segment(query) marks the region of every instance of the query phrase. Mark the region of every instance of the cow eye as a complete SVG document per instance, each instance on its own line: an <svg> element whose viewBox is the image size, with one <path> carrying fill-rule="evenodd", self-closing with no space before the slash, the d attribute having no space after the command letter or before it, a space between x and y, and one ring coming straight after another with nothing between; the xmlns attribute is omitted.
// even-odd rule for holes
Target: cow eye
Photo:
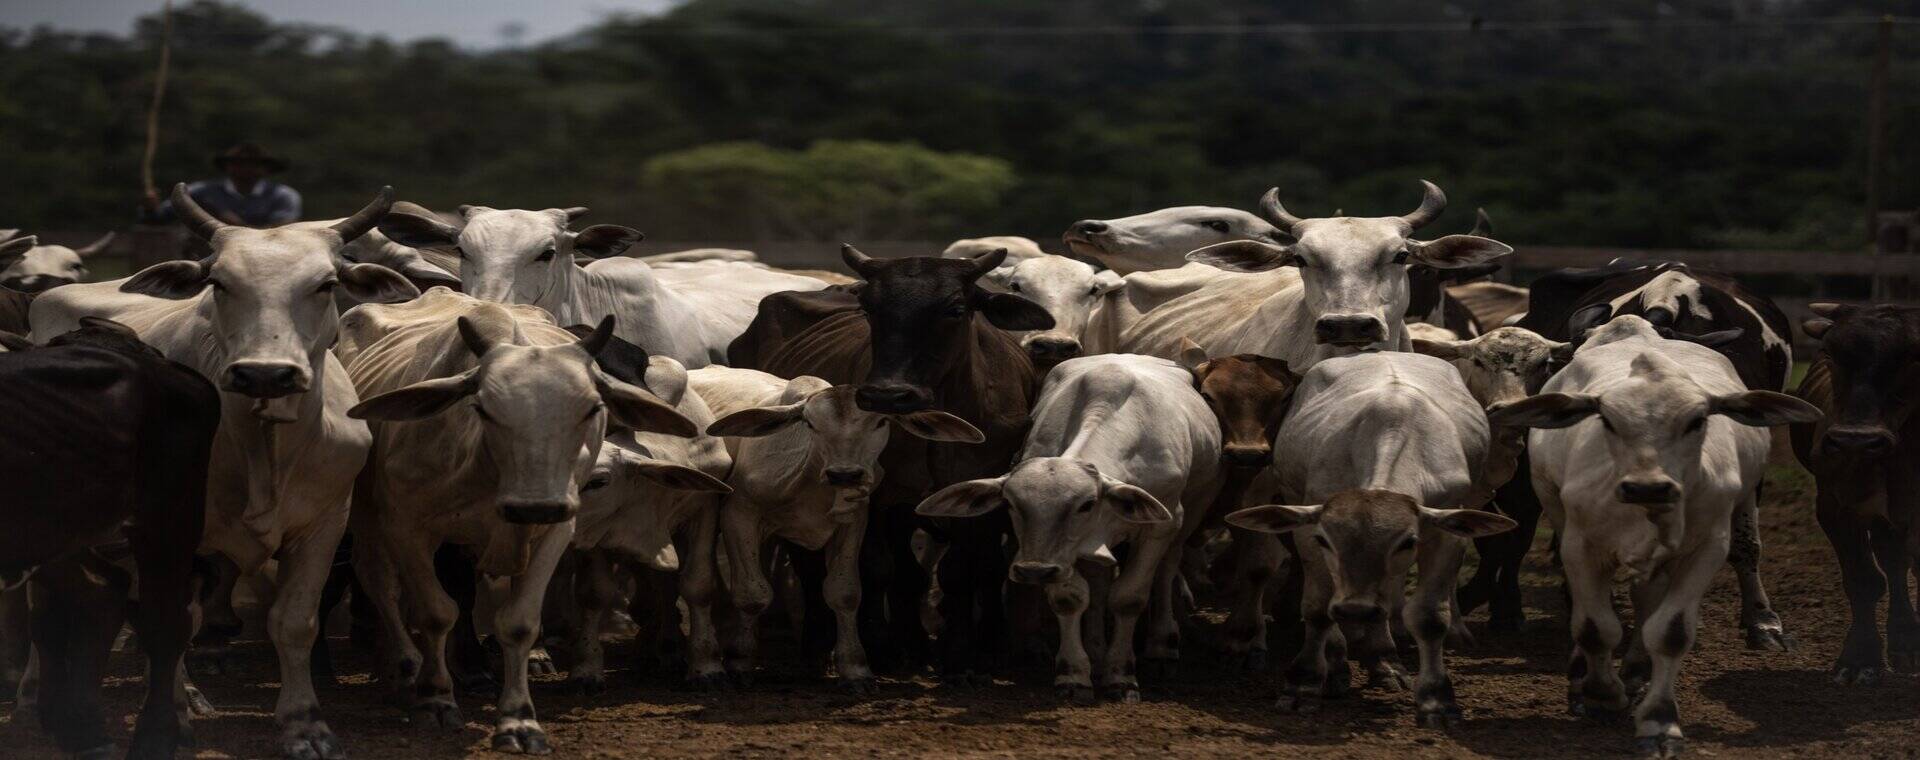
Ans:
<svg viewBox="0 0 1920 760"><path fill-rule="evenodd" d="M317 293L322 294L327 294L332 293L336 288L339 282L331 280L321 284L317 290Z"/></svg>
<svg viewBox="0 0 1920 760"><path fill-rule="evenodd" d="M889 418L881 417L876 420L874 427L876 429L883 427L887 424Z"/></svg>
<svg viewBox="0 0 1920 760"><path fill-rule="evenodd" d="M1089 288L1088 294L1090 297L1099 295L1100 289L1098 285L1094 285Z"/></svg>
<svg viewBox="0 0 1920 760"><path fill-rule="evenodd" d="M1206 220L1199 223L1203 226L1213 231L1220 233L1225 233L1229 231L1229 226L1227 222L1220 220Z"/></svg>
<svg viewBox="0 0 1920 760"><path fill-rule="evenodd" d="M1076 508L1076 512L1081 513L1086 513L1091 511L1094 505L1094 500L1088 500L1083 502Z"/></svg>
<svg viewBox="0 0 1920 760"><path fill-rule="evenodd" d="M591 408L590 408L583 419L589 421L593 419L597 415L605 408L603 404L596 404Z"/></svg>
<svg viewBox="0 0 1920 760"><path fill-rule="evenodd" d="M969 309L966 304L954 304L945 311L946 318L958 319L967 316Z"/></svg>
<svg viewBox="0 0 1920 760"><path fill-rule="evenodd" d="M490 423L496 422L495 420L480 404L476 403L472 407L477 415L484 421Z"/></svg>
<svg viewBox="0 0 1920 760"><path fill-rule="evenodd" d="M1403 552L1411 550L1417 545L1417 538L1413 536L1409 536L1404 539L1397 548L1397 551Z"/></svg>
<svg viewBox="0 0 1920 760"><path fill-rule="evenodd" d="M1315 534L1313 537L1314 541L1322 548L1328 551L1331 551L1331 547L1330 543L1323 535Z"/></svg>
<svg viewBox="0 0 1920 760"><path fill-rule="evenodd" d="M1009 291L1014 292L1021 292L1021 287L1019 281L1010 281L1008 284Z"/></svg>
<svg viewBox="0 0 1920 760"><path fill-rule="evenodd" d="M591 491L606 487L611 484L611 474L608 473L596 472L590 478L580 489L582 493Z"/></svg>
<svg viewBox="0 0 1920 760"><path fill-rule="evenodd" d="M1408 250L1404 248L1397 252L1392 260L1393 263L1398 264L1404 264L1408 259L1410 254Z"/></svg>
<svg viewBox="0 0 1920 760"><path fill-rule="evenodd" d="M217 292L225 292L228 288L218 280L209 278L207 282L212 289Z"/></svg>
<svg viewBox="0 0 1920 760"><path fill-rule="evenodd" d="M1689 434L1700 431L1707 422L1707 418L1705 416L1696 418L1689 422L1685 430Z"/></svg>
<svg viewBox="0 0 1920 760"><path fill-rule="evenodd" d="M556 254L556 249L550 245L534 260L537 262L548 262L552 260Z"/></svg>

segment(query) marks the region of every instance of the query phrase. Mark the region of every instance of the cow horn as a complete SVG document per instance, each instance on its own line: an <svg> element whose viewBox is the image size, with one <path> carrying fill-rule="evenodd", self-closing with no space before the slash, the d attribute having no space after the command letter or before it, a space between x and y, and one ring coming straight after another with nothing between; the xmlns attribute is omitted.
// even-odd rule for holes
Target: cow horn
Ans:
<svg viewBox="0 0 1920 760"><path fill-rule="evenodd" d="M615 317L609 313L595 328L592 333L580 339L577 345L592 356L598 356L606 347L612 338L615 324Z"/></svg>
<svg viewBox="0 0 1920 760"><path fill-rule="evenodd" d="M492 348L492 342L480 332L476 325L466 316L457 317L457 325L458 331L464 343L476 357L483 357Z"/></svg>
<svg viewBox="0 0 1920 760"><path fill-rule="evenodd" d="M383 186L373 201L349 217L329 227L339 235L344 242L351 242L375 227L389 212L394 201L394 192L392 186Z"/></svg>
<svg viewBox="0 0 1920 760"><path fill-rule="evenodd" d="M1424 179L1420 181L1424 188L1424 195L1421 204L1415 211L1400 217L1411 229L1418 229L1435 220L1445 209L1448 200L1440 188L1431 182Z"/></svg>
<svg viewBox="0 0 1920 760"><path fill-rule="evenodd" d="M877 262L874 258L862 252L850 244L843 244L841 251L843 261L853 272L865 278Z"/></svg>
<svg viewBox="0 0 1920 760"><path fill-rule="evenodd" d="M96 255L106 250L116 238L116 233L109 231L92 243L82 248L76 249L75 253L83 259Z"/></svg>
<svg viewBox="0 0 1920 760"><path fill-rule="evenodd" d="M968 258L972 265L971 277L977 278L996 269L1004 262L1008 255L1008 248L1000 247Z"/></svg>
<svg viewBox="0 0 1920 760"><path fill-rule="evenodd" d="M1259 208L1272 221L1283 230L1291 233L1293 227L1303 220L1299 217L1293 215L1286 210L1279 201L1277 187L1272 187L1261 198L1259 202Z"/></svg>
<svg viewBox="0 0 1920 760"><path fill-rule="evenodd" d="M1490 237L1494 234L1493 223L1484 208L1476 208L1476 217L1473 225L1467 234L1471 236L1484 237Z"/></svg>
<svg viewBox="0 0 1920 760"><path fill-rule="evenodd" d="M214 234L229 226L215 218L197 203L191 196L185 183L177 183L172 193L171 200L174 207L191 232L201 239L210 241Z"/></svg>
<svg viewBox="0 0 1920 760"><path fill-rule="evenodd" d="M580 206L564 208L563 211L569 221L577 220L589 213L589 208Z"/></svg>
<svg viewBox="0 0 1920 760"><path fill-rule="evenodd" d="M1832 318L1840 309L1842 305L1837 303L1822 302L1810 303L1808 309L1813 313L1821 317L1828 318Z"/></svg>

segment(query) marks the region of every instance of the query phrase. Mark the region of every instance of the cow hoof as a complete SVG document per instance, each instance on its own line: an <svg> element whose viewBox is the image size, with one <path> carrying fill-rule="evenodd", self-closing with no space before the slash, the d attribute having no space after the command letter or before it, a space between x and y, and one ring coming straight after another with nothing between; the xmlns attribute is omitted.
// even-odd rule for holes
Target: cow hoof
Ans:
<svg viewBox="0 0 1920 760"><path fill-rule="evenodd" d="M1252 672L1258 672L1266 670L1268 666L1268 654L1266 650L1260 649L1252 649L1245 653L1242 659L1241 669Z"/></svg>
<svg viewBox="0 0 1920 760"><path fill-rule="evenodd" d="M1444 640L1445 646L1450 649L1472 649L1477 647L1477 639L1471 631L1463 624L1457 624L1449 628Z"/></svg>
<svg viewBox="0 0 1920 760"><path fill-rule="evenodd" d="M604 693L606 689L606 681L604 675L576 675L568 678L564 684L565 689L569 692L591 697Z"/></svg>
<svg viewBox="0 0 1920 760"><path fill-rule="evenodd" d="M115 745L109 743L74 753L71 757L75 760L109 760L116 755Z"/></svg>
<svg viewBox="0 0 1920 760"><path fill-rule="evenodd" d="M1845 665L1835 667L1833 674L1833 679L1836 684L1858 686L1873 686L1878 684L1887 671L1884 667L1876 666L1857 667Z"/></svg>
<svg viewBox="0 0 1920 760"><path fill-rule="evenodd" d="M728 676L725 672L716 672L691 675L685 680L685 685L688 690L704 693L716 693L728 690L730 684ZM742 674L740 678L745 681L746 676Z"/></svg>
<svg viewBox="0 0 1920 760"><path fill-rule="evenodd" d="M186 694L188 710L195 717L203 718L213 716L216 711L212 704L196 686L189 685L184 688Z"/></svg>
<svg viewBox="0 0 1920 760"><path fill-rule="evenodd" d="M1394 692L1404 692L1412 689L1412 681L1404 672L1393 666L1383 662L1381 666L1370 670L1368 674L1367 689L1378 688Z"/></svg>
<svg viewBox="0 0 1920 760"><path fill-rule="evenodd" d="M1463 714L1457 706L1447 706L1436 709L1422 709L1418 711L1415 720L1417 726L1424 728L1444 731L1453 729L1463 723Z"/></svg>
<svg viewBox="0 0 1920 760"><path fill-rule="evenodd" d="M1747 647L1752 650L1791 651L1797 647L1797 642L1781 628L1777 622L1770 625L1764 624L1749 627L1746 632Z"/></svg>
<svg viewBox="0 0 1920 760"><path fill-rule="evenodd" d="M414 705L410 712L410 723L417 729L457 730L464 727L465 723L456 705L450 702L433 702Z"/></svg>
<svg viewBox="0 0 1920 760"><path fill-rule="evenodd" d="M1683 737L1661 735L1640 737L1636 738L1636 751L1641 757L1653 760L1664 760L1680 756L1684 751L1685 741Z"/></svg>
<svg viewBox="0 0 1920 760"><path fill-rule="evenodd" d="M842 678L840 688L851 696L858 697L869 697L877 694L877 683L872 677L856 677L854 678Z"/></svg>
<svg viewBox="0 0 1920 760"><path fill-rule="evenodd" d="M1057 693L1061 700L1077 706L1091 706L1097 703L1095 691L1091 685L1064 684L1057 686Z"/></svg>
<svg viewBox="0 0 1920 760"><path fill-rule="evenodd" d="M291 760L344 760L347 756L336 737L327 728L315 726L301 731L294 735L283 738L283 747L282 756Z"/></svg>
<svg viewBox="0 0 1920 760"><path fill-rule="evenodd" d="M1319 712L1321 707L1321 700L1310 692L1302 691L1297 693L1284 694L1276 701L1275 706L1278 710L1299 715L1311 715Z"/></svg>
<svg viewBox="0 0 1920 760"><path fill-rule="evenodd" d="M498 752L513 754L546 755L552 751L545 733L539 728L524 726L515 728L496 730L491 739L492 748Z"/></svg>
<svg viewBox="0 0 1920 760"><path fill-rule="evenodd" d="M543 647L535 647L529 654L527 666L529 676L557 674L558 670L549 653Z"/></svg>
<svg viewBox="0 0 1920 760"><path fill-rule="evenodd" d="M1141 692L1136 684L1117 684L1106 687L1107 698L1111 701L1126 704L1136 704L1141 702Z"/></svg>

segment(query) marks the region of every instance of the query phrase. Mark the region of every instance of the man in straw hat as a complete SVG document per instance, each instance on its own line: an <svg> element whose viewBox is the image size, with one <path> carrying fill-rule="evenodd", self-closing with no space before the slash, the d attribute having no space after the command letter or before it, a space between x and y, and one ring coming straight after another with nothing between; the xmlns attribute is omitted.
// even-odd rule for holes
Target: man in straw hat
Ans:
<svg viewBox="0 0 1920 760"><path fill-rule="evenodd" d="M297 190L267 178L288 168L286 161L265 151L256 143L242 142L213 157L213 164L225 174L225 178L196 181L188 184L188 192L195 201L223 222L251 227L270 227L297 221L302 213L302 199ZM172 205L151 192L144 200L144 220L151 222L171 222L176 218Z"/></svg>

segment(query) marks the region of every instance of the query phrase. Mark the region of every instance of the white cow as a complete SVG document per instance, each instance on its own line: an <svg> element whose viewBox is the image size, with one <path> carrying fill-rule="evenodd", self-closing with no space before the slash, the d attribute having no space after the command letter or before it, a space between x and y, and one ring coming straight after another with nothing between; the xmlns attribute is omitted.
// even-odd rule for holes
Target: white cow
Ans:
<svg viewBox="0 0 1920 760"><path fill-rule="evenodd" d="M761 548L770 540L784 540L806 551L826 551L825 603L836 619L835 665L844 687L856 693L869 693L874 685L856 620L861 599L860 548L867 525L868 496L884 474L877 463L894 427L929 441L980 443L982 432L950 413L930 410L905 414L872 413L856 407L853 386L832 386L818 377L804 376L789 380L754 370L712 366L690 372L692 386L709 401L720 418L709 427L709 434L725 436L735 462L729 482L733 489L719 515L732 595L741 617L734 649L742 658L728 667L737 672L749 671L757 645L756 622L773 599Z"/></svg>
<svg viewBox="0 0 1920 760"><path fill-rule="evenodd" d="M433 215L400 209L383 220L381 230L403 246L456 245L461 254L460 275L464 291L484 300L540 306L554 314L562 324L593 324L607 316L616 316L620 337L654 354L668 356L692 369L725 360L729 343L744 330L757 313L759 300L775 291L823 289L828 284L820 279L777 271L750 263L714 260L656 268L638 259L617 257L642 236L628 227L602 224L571 232L567 223L586 209L500 210L477 206L462 206L462 225L454 226ZM576 254L598 259L583 268L572 263Z"/></svg>
<svg viewBox="0 0 1920 760"><path fill-rule="evenodd" d="M1019 546L1008 574L1013 582L1044 586L1060 627L1059 671L1054 681L1063 694L1083 703L1093 698L1094 666L1087 649L1106 649L1099 682L1116 698L1136 702L1140 695L1134 660L1134 630L1140 616L1152 604L1145 656L1164 665L1178 658L1179 629L1172 612L1172 588L1185 536L1198 527L1221 484L1221 433L1214 415L1193 385L1191 372L1170 360L1134 355L1105 355L1068 360L1050 372L1032 415L1033 427L1012 471L1006 476L961 482L938 491L918 505L918 513L933 517L977 517L1007 504ZM1126 543L1132 548L1116 579L1114 547ZM1114 625L1110 639L1105 636L1105 609L1112 610ZM1082 622L1092 605L1092 620Z"/></svg>
<svg viewBox="0 0 1920 760"><path fill-rule="evenodd" d="M583 557L574 584L582 619L577 627L576 662L569 670L569 685L591 695L605 689L604 649L599 638L619 597L614 565L635 565L678 575L681 596L687 601L689 630L688 679L695 684L711 683L722 674L719 642L711 610L717 589L713 551L721 496L731 490L722 482L734 464L722 441L708 434L685 438L655 433L620 431L607 438L581 495L581 505L571 544ZM687 371L671 358L651 357L641 383L698 426L710 425L715 416L697 393L688 389Z"/></svg>
<svg viewBox="0 0 1920 760"><path fill-rule="evenodd" d="M39 292L54 287L86 280L90 274L85 263L86 259L105 251L115 238L115 233L109 232L88 245L77 249L65 246L33 244L21 257L5 264L4 269L0 269L0 286L26 292ZM0 230L0 241L8 241L17 230Z"/></svg>
<svg viewBox="0 0 1920 760"><path fill-rule="evenodd" d="M1111 220L1082 220L1071 225L1062 238L1073 252L1098 259L1122 275L1180 268L1187 264L1186 253L1203 247L1233 240L1256 240L1285 245L1293 240L1285 231L1246 211L1226 207L1182 206Z"/></svg>
<svg viewBox="0 0 1920 760"><path fill-rule="evenodd" d="M972 258L996 249L1006 249L1007 255L1003 267L1011 266L1027 259L1049 256L1034 240L1020 236L986 236L988 237L962 239L952 242L941 254L941 258Z"/></svg>
<svg viewBox="0 0 1920 760"><path fill-rule="evenodd" d="M41 342L74 329L83 316L105 317L133 328L147 344L200 372L222 390L222 421L211 457L204 550L221 554L248 573L275 555L279 559L278 594L269 612L268 633L279 656L281 687L274 715L281 726L282 753L292 758L339 758L345 754L319 712L309 666L320 594L346 523L352 485L365 460L371 438L364 424L345 415L359 399L341 363L329 351L340 330L332 296L337 289L365 302L391 302L417 297L417 289L394 271L372 264L353 264L340 256L343 246L371 229L393 201L390 187L358 213L335 224L301 223L263 230L224 225L200 208L180 185L172 199L192 232L209 242L213 252L204 260L160 263L124 280L62 286L40 296L30 308L35 339Z"/></svg>
<svg viewBox="0 0 1920 760"><path fill-rule="evenodd" d="M1422 181L1426 192L1420 207L1408 215L1376 218L1342 217L1303 219L1286 212L1271 189L1261 200L1261 209L1298 242L1285 244L1243 239L1204 247L1189 253L1189 260L1260 276L1218 279L1144 313L1125 330L1116 350L1170 357L1178 356L1183 337L1223 354L1250 353L1282 359L1294 368L1306 368L1325 358L1371 348L1406 350L1410 347L1404 328L1409 299L1407 268L1417 263L1444 269L1488 262L1513 250L1503 243L1474 235L1449 235L1430 241L1415 240L1410 234L1438 217L1446 204L1445 195L1432 183Z"/></svg>
<svg viewBox="0 0 1920 760"><path fill-rule="evenodd" d="M1096 312L1128 283L1112 271L1065 256L1043 255L996 268L985 276L984 281L1004 291L1019 294L1044 308L1054 318L1054 328L1023 333L1019 340L1036 364L1047 367L1085 353L1107 353L1113 339L1088 333Z"/></svg>
<svg viewBox="0 0 1920 760"><path fill-rule="evenodd" d="M1821 413L1806 402L1772 391L1748 391L1727 357L1703 345L1661 338L1650 324L1637 316L1620 316L1590 334L1569 365L1545 384L1542 393L1493 412L1493 422L1537 428L1529 437L1533 482L1542 505L1561 536L1561 553L1572 598L1571 628L1576 649L1569 670L1569 707L1577 713L1597 714L1625 710L1633 693L1613 667L1613 653L1623 633L1611 600L1616 573L1626 570L1640 632L1621 670L1648 687L1633 710L1638 748L1644 753L1671 757L1683 748L1673 688L1682 657L1694 641L1701 599L1730 550L1729 521L1735 509L1751 507L1764 472L1770 439L1766 426L1817 421Z"/></svg>
<svg viewBox="0 0 1920 760"><path fill-rule="evenodd" d="M1226 519L1240 528L1277 533L1291 532L1307 577L1300 606L1306 627L1302 649L1286 673L1282 705L1299 711L1313 708L1318 697L1339 695L1348 687L1347 648L1350 641L1377 681L1399 684L1403 679L1390 662L1396 655L1388 618L1396 611L1418 645L1420 662L1416 691L1417 718L1422 725L1444 728L1461 717L1443 656L1444 637L1459 622L1452 612L1452 597L1469 538L1512 529L1514 521L1490 512L1438 508L1460 504L1472 491L1488 445L1488 423L1452 365L1435 358L1413 353L1377 352L1327 359L1305 374L1277 438L1275 466L1281 496L1294 506L1268 505L1235 512ZM1410 600L1406 600L1406 574L1417 562L1417 580Z"/></svg>
<svg viewBox="0 0 1920 760"><path fill-rule="evenodd" d="M372 551L355 551L355 569L378 610L395 658L389 676L410 697L413 722L455 730L463 728L444 651L458 611L434 573L433 555L442 542L472 546L479 553L478 570L486 576L510 579L511 588L494 615L506 665L493 741L495 750L544 755L549 749L528 692L527 659L538 636L542 604L551 575L571 539L580 498L610 423L638 430L692 436L695 424L649 393L606 376L593 362L613 334L612 317L585 339L576 339L537 307L496 305L439 287L406 305L358 307L343 317L340 353L357 387L367 396L348 416L371 421L374 444L353 517L356 537Z"/></svg>

